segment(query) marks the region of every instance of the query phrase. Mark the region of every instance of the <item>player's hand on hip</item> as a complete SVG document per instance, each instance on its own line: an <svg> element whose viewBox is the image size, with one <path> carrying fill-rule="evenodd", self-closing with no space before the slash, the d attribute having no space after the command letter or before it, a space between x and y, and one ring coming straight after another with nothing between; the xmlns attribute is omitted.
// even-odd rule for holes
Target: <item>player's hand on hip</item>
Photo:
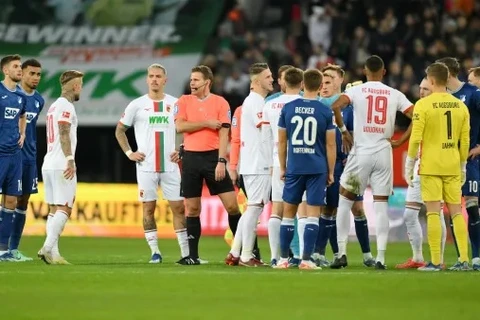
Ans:
<svg viewBox="0 0 480 320"><path fill-rule="evenodd" d="M76 168L74 160L68 160L67 163L67 167L64 171L64 178L67 180L72 180L74 177L76 172Z"/></svg>
<svg viewBox="0 0 480 320"><path fill-rule="evenodd" d="M351 134L347 131L344 131L342 134L342 152L346 153L347 154L349 153L353 145L353 138Z"/></svg>
<svg viewBox="0 0 480 320"><path fill-rule="evenodd" d="M18 139L18 144L20 148L23 148L24 143L26 136L23 134L21 134L19 140Z"/></svg>
<svg viewBox="0 0 480 320"><path fill-rule="evenodd" d="M224 179L226 174L226 166L224 163L218 162L215 171L215 179L216 181L220 181Z"/></svg>
<svg viewBox="0 0 480 320"><path fill-rule="evenodd" d="M401 146L401 142L398 140L392 140L390 141L392 148L396 148Z"/></svg>
<svg viewBox="0 0 480 320"><path fill-rule="evenodd" d="M237 185L238 175L237 171L235 170L231 170L229 171L232 182L235 187Z"/></svg>
<svg viewBox="0 0 480 320"><path fill-rule="evenodd" d="M475 146L477 147L472 148L469 152L468 158L470 159L474 159L475 158L479 155L480 155L480 145Z"/></svg>
<svg viewBox="0 0 480 320"><path fill-rule="evenodd" d="M132 153L127 157L132 161L137 162L141 162L145 160L145 154L137 151Z"/></svg>
<svg viewBox="0 0 480 320"><path fill-rule="evenodd" d="M217 130L221 128L222 124L219 120L208 120L207 123L207 127L214 130Z"/></svg>
<svg viewBox="0 0 480 320"><path fill-rule="evenodd" d="M180 160L180 156L178 151L175 151L170 154L170 158L171 162L176 163L178 163Z"/></svg>
<svg viewBox="0 0 480 320"><path fill-rule="evenodd" d="M283 182L285 179L286 170L284 169L280 169L280 178Z"/></svg>
<svg viewBox="0 0 480 320"><path fill-rule="evenodd" d="M331 186L334 182L334 177L333 173L331 173L328 175L327 182L327 186Z"/></svg>

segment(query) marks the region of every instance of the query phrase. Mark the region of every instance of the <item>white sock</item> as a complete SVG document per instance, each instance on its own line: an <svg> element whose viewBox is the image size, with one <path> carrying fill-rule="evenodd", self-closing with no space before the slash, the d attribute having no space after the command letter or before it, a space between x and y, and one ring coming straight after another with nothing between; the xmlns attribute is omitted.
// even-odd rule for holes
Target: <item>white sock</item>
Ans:
<svg viewBox="0 0 480 320"><path fill-rule="evenodd" d="M388 203L384 201L374 201L373 205L376 216L377 231L376 229L377 237L377 256L376 261L385 264L385 254L387 246L388 240L389 226L388 207Z"/></svg>
<svg viewBox="0 0 480 320"><path fill-rule="evenodd" d="M188 238L187 229L186 228L175 230L178 242L181 252L181 257L183 258L189 256L189 249Z"/></svg>
<svg viewBox="0 0 480 320"><path fill-rule="evenodd" d="M272 214L269 219L268 224L268 236L271 253L271 260L275 259L278 261L280 258L280 229L282 218L276 215Z"/></svg>
<svg viewBox="0 0 480 320"><path fill-rule="evenodd" d="M59 210L57 210L54 215L51 219L48 232L44 245L45 251L53 253L53 248L56 242L58 245L58 240L63 230L65 225L68 220L68 216L66 212Z"/></svg>
<svg viewBox="0 0 480 320"><path fill-rule="evenodd" d="M145 237L149 246L151 250L152 255L156 253L160 254L160 251L158 247L158 240L157 229L153 229L155 230L145 230Z"/></svg>
<svg viewBox="0 0 480 320"><path fill-rule="evenodd" d="M242 233L244 222L244 216L243 213L239 220L237 227L237 229L230 252L235 258L239 258L242 247L242 239L243 241Z"/></svg>
<svg viewBox="0 0 480 320"><path fill-rule="evenodd" d="M242 214L245 218L244 224L242 228L242 245L241 260L245 262L249 261L253 257L252 253L255 241L256 235L256 231L259 217L263 211L263 206L248 206L246 211Z"/></svg>
<svg viewBox="0 0 480 320"><path fill-rule="evenodd" d="M46 235L48 235L49 231L50 229L51 231L52 224L53 223L51 223L54 216L54 213L49 213L47 218L46 229ZM59 252L59 238L54 244L54 245L51 252L54 257L59 257L61 256Z"/></svg>
<svg viewBox="0 0 480 320"><path fill-rule="evenodd" d="M444 261L444 257L445 247L447 236L447 232L445 219L443 211L443 205L442 205L440 213L441 227L442 231L441 244L441 262L443 265Z"/></svg>
<svg viewBox="0 0 480 320"><path fill-rule="evenodd" d="M407 228L407 231L413 254L413 261L418 262L423 262L424 260L422 248L423 240L423 236L421 227L418 215L420 209L412 207L406 207L404 214L405 224Z"/></svg>
<svg viewBox="0 0 480 320"><path fill-rule="evenodd" d="M348 199L341 195L340 194L339 200L339 204L337 210L336 222L337 232L337 240L339 249L338 256L340 257L347 254L347 249L348 237L350 229L350 214L354 201Z"/></svg>
<svg viewBox="0 0 480 320"><path fill-rule="evenodd" d="M299 241L299 247L300 257L304 256L303 255L304 247L304 234L306 225L308 221L307 217L300 217L302 218L298 218L297 225L297 230Z"/></svg>

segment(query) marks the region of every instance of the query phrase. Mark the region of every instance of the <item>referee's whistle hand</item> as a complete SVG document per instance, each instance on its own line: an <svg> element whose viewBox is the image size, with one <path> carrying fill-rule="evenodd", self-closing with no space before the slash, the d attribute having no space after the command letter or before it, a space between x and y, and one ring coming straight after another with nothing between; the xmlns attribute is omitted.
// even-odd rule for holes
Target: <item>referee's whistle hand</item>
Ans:
<svg viewBox="0 0 480 320"><path fill-rule="evenodd" d="M132 161L136 162L140 162L144 161L145 157L145 154L137 151L138 152L134 152L129 155L129 159Z"/></svg>
<svg viewBox="0 0 480 320"><path fill-rule="evenodd" d="M214 129L212 130L217 130L221 128L222 124L219 120L207 120L206 123L207 128Z"/></svg>

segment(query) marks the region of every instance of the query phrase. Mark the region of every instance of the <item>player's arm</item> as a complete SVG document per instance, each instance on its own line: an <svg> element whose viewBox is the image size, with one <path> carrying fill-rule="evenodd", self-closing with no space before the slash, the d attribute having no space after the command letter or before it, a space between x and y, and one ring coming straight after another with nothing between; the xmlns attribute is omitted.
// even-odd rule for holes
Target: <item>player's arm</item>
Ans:
<svg viewBox="0 0 480 320"><path fill-rule="evenodd" d="M422 140L425 126L426 115L425 110L423 106L421 99L415 106L414 110L413 110L411 135L410 137L408 149L408 158L415 160L417 154L419 149L420 144Z"/></svg>
<svg viewBox="0 0 480 320"><path fill-rule="evenodd" d="M208 128L215 130L220 129L222 125L220 121L216 120L212 120L202 121L197 122L187 121L187 111L186 113L187 105L187 101L181 96L175 105L175 124L177 133L191 133L202 130Z"/></svg>
<svg viewBox="0 0 480 320"><path fill-rule="evenodd" d="M272 128L271 126L267 111L270 106L270 102L267 102L263 110L262 115L263 119L262 124L261 134L262 138L262 142L265 147L266 157L267 158L269 167L273 167L273 143L274 145Z"/></svg>
<svg viewBox="0 0 480 320"><path fill-rule="evenodd" d="M332 124L332 129L328 129L326 132L326 141L327 163L328 161L329 184L333 183L333 179L335 164L337 156L336 135L336 129L335 129Z"/></svg>
<svg viewBox="0 0 480 320"><path fill-rule="evenodd" d="M215 172L215 180L219 181L224 179L226 175L226 163L224 160L227 156L227 151L229 139L229 133L231 125L231 111L230 107L228 103L224 98L219 102L218 109L218 116L217 120L221 125L219 131L219 161L217 164Z"/></svg>
<svg viewBox="0 0 480 320"><path fill-rule="evenodd" d="M342 115L341 110L349 105L350 105L350 97L345 94L343 94L339 96L339 97L332 105L331 107L334 113L335 118L335 122L340 129L342 133L347 131L347 129L344 123Z"/></svg>
<svg viewBox="0 0 480 320"><path fill-rule="evenodd" d="M412 130L413 125L413 121L411 121L411 122L407 129L398 140L392 141L392 147L396 148L404 144L410 138ZM412 119L413 115L413 108L409 108L404 114L409 118Z"/></svg>
<svg viewBox="0 0 480 320"><path fill-rule="evenodd" d="M27 125L26 118L26 100L27 99L23 98L22 108L19 119L19 129L20 137L18 143L18 144L22 149L26 136L26 129Z"/></svg>
<svg viewBox="0 0 480 320"><path fill-rule="evenodd" d="M280 168L281 175L285 173L286 169L287 151L287 133L286 129L285 110L285 105L280 114L280 116L278 126L278 153ZM282 179L285 178L281 176Z"/></svg>
<svg viewBox="0 0 480 320"><path fill-rule="evenodd" d="M67 161L67 167L64 171L64 179L71 180L75 175L75 166L74 157L72 153L72 148L70 136L72 117L74 110L70 110L71 107L60 107L60 116L58 121L59 137L60 145L63 153Z"/></svg>
<svg viewBox="0 0 480 320"><path fill-rule="evenodd" d="M140 162L144 160L145 156L143 153L137 152L133 152L130 146L128 139L126 135L126 131L134 124L135 118L136 109L134 105L130 103L125 110L124 114L120 120L117 124L115 131L115 136L122 150L129 159L136 162Z"/></svg>
<svg viewBox="0 0 480 320"><path fill-rule="evenodd" d="M467 108L465 105L465 114L460 137L460 147L459 145L460 160L462 165L462 169L466 166L466 162L469 154L470 140L470 116Z"/></svg>

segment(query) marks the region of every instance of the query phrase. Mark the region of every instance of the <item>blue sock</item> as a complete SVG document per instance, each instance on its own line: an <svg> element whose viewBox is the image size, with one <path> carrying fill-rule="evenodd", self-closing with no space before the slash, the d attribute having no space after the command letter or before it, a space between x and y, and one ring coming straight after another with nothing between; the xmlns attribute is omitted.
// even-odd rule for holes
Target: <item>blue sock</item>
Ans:
<svg viewBox="0 0 480 320"><path fill-rule="evenodd" d="M20 242L23 232L25 224L26 218L26 210L24 209L17 208L16 210L15 208L15 213L13 221L13 225L11 234L10 238L9 249L12 250L17 250L19 246Z"/></svg>
<svg viewBox="0 0 480 320"><path fill-rule="evenodd" d="M338 254L339 250L338 246L337 235L336 221L336 217L332 217L330 230L331 229L329 240L332 251L335 255Z"/></svg>
<svg viewBox="0 0 480 320"><path fill-rule="evenodd" d="M319 230L316 245L315 252L319 253L321 255L325 255L326 247L327 243L331 236L332 226L332 218L330 217L324 216L322 215L319 219Z"/></svg>
<svg viewBox="0 0 480 320"><path fill-rule="evenodd" d="M7 251L8 249L8 245L10 237L12 231L13 223L14 210L2 208L2 223L0 226L0 251Z"/></svg>
<svg viewBox="0 0 480 320"><path fill-rule="evenodd" d="M312 254L313 254L317 240L319 229L319 222L318 218L312 217L308 217L307 219L307 223L305 227L304 238L304 251L302 254L302 259L307 261L310 260Z"/></svg>
<svg viewBox="0 0 480 320"><path fill-rule="evenodd" d="M467 207L468 219L468 229L471 246L472 254L472 258L476 258L479 257L480 233L480 221L478 209L478 205Z"/></svg>
<svg viewBox="0 0 480 320"><path fill-rule="evenodd" d="M371 252L370 249L369 236L368 225L367 220L365 216L360 216L362 217L355 217L354 219L355 227L357 238L361 247L362 253L367 253Z"/></svg>
<svg viewBox="0 0 480 320"><path fill-rule="evenodd" d="M289 255L289 251L290 245L294 236L295 231L294 224L294 219L288 218L283 218L282 221L280 229L280 240L281 258L283 258L288 259Z"/></svg>
<svg viewBox="0 0 480 320"><path fill-rule="evenodd" d="M299 243L298 232L296 232L298 228L298 220L296 216L294 219L294 230L295 230L293 239L291 243L290 247L294 255L294 257L300 257L300 252Z"/></svg>
<svg viewBox="0 0 480 320"><path fill-rule="evenodd" d="M453 222L450 216L450 225L452 236L454 241L453 241L454 243L457 255L457 257L460 257L459 249L458 248L456 239L454 231Z"/></svg>

